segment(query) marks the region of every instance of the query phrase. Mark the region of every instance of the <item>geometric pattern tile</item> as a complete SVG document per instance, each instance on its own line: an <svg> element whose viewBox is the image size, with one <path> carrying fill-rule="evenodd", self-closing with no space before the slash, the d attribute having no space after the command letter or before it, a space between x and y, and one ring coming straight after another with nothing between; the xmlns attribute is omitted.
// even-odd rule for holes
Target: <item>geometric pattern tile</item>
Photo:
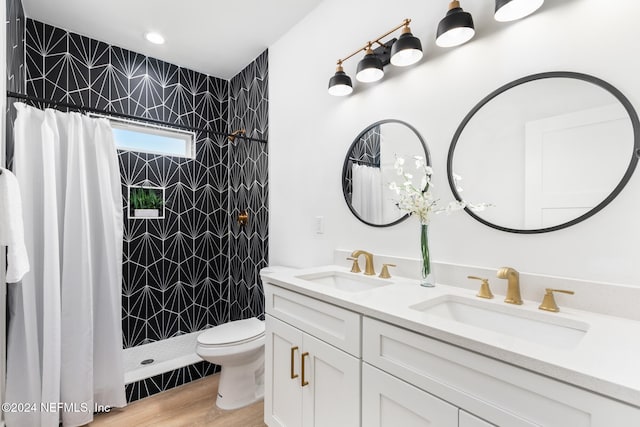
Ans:
<svg viewBox="0 0 640 427"><path fill-rule="evenodd" d="M119 150L124 212L128 212L127 185L148 185L165 187L167 201L164 219L135 220L124 217L122 304L123 346L126 348L200 330L226 322L229 318L228 263L227 251L228 223L226 212L228 201L228 159L221 151L227 149L224 138L203 132L196 135L196 160ZM183 125L226 131L228 110L228 81L215 78L29 19L26 30L27 93L34 96Z"/></svg>
<svg viewBox="0 0 640 427"><path fill-rule="evenodd" d="M219 372L219 366L207 363L203 361L195 364L164 373L126 385L126 395L128 403L168 390L215 373Z"/></svg>
<svg viewBox="0 0 640 427"><path fill-rule="evenodd" d="M128 185L164 186L167 200L164 219L124 220L122 304L123 347L130 347L204 329L232 320L256 316L264 318L264 294L258 271L268 264L268 145L239 139L230 144L226 137L203 132L196 135L196 159L188 159L119 150L124 212L128 211L126 196ZM23 85L28 95L156 120L222 132L243 128L249 136L268 140L268 54L267 50L230 81L209 76L76 34L27 18L24 44L25 56ZM132 401L215 372L219 368L204 362L127 385L127 399ZM241 229L233 219L241 209L248 209L250 216L249 224Z"/></svg>
<svg viewBox="0 0 640 427"><path fill-rule="evenodd" d="M345 182L344 186L347 197L350 197L352 192L352 166L354 163L380 168L380 149L381 135L379 124L368 131L358 139L357 143L354 143L349 153L349 157L347 161L345 173Z"/></svg>
<svg viewBox="0 0 640 427"><path fill-rule="evenodd" d="M230 257L230 316L232 320L247 318L255 316L264 318L264 294L259 275L260 269L268 265L268 144L238 138L230 146L229 178L230 194L230 203L229 210L234 216L240 211L246 209L249 215L248 225L240 227L235 220L231 222ZM260 56L230 81L229 130L246 129L248 136L268 140L268 51L264 51Z"/></svg>

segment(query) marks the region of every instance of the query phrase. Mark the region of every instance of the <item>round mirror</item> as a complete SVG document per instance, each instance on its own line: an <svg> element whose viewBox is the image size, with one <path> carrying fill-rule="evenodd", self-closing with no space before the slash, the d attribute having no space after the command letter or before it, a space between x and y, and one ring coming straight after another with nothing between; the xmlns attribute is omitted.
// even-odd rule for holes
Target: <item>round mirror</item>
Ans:
<svg viewBox="0 0 640 427"><path fill-rule="evenodd" d="M458 200L465 199L489 203L493 206L481 212L466 211L477 220L496 229L517 233L539 233L557 230L573 225L595 214L615 198L630 179L640 155L640 142L638 116L627 98L613 86L602 80L585 74L566 72L549 72L524 77L499 88L481 101L468 113L456 131L449 149L447 167L450 187ZM462 176L463 193L457 192L454 175Z"/></svg>
<svg viewBox="0 0 640 427"><path fill-rule="evenodd" d="M389 119L374 123L362 131L355 139L348 150L343 166L342 175L343 194L350 210L357 218L368 225L380 227L390 226L398 223L409 217L396 207L394 200L396 193L389 189L390 183L398 180L394 165L397 158L412 159L417 156L424 159L427 165L432 165L427 147L423 139L414 127L399 120ZM412 171L414 162L406 161L404 168L409 173L414 172L414 179L419 181L421 176L418 170Z"/></svg>

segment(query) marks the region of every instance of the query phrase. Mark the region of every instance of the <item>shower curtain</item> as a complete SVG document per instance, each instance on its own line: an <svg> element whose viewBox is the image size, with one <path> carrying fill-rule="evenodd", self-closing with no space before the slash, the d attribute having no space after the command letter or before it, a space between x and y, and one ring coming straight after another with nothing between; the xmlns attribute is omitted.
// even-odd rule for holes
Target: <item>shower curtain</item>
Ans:
<svg viewBox="0 0 640 427"><path fill-rule="evenodd" d="M359 213L360 217L371 223L378 224L382 222L382 175L380 167L373 167L354 163L352 166L352 206L355 211Z"/></svg>
<svg viewBox="0 0 640 427"><path fill-rule="evenodd" d="M25 241L32 267L21 283L9 285L9 321L7 351L6 402L18 404L35 404L26 411L6 412L7 427L38 426L57 426L61 419L63 426L78 426L91 422L96 405L119 407L126 405L122 355L121 296L123 219L120 178L117 155L110 126L107 120L90 118L77 113L65 113L48 109L43 111L16 102L14 169L22 191Z"/></svg>

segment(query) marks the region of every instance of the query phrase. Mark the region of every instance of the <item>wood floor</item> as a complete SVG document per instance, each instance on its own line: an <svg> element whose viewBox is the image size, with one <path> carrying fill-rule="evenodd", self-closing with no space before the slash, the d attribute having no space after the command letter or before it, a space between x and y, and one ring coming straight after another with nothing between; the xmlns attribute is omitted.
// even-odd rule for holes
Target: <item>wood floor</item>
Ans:
<svg viewBox="0 0 640 427"><path fill-rule="evenodd" d="M214 400L217 393L219 374L215 374L156 395L134 402L122 409L114 409L109 413L96 415L94 421L84 427L142 427L146 426L165 427L199 426L216 427L265 427L263 420L263 411L264 405L262 401L234 411L227 411L219 409L215 404Z"/></svg>

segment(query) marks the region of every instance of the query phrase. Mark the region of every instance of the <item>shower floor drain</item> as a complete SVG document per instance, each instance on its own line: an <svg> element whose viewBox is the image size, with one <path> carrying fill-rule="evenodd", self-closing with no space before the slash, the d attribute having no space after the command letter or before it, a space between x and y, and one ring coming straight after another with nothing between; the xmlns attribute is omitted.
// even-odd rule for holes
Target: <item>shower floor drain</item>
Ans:
<svg viewBox="0 0 640 427"><path fill-rule="evenodd" d="M146 359L141 361L140 363L141 365L145 365L152 364L154 361L154 359L150 358L151 359Z"/></svg>

